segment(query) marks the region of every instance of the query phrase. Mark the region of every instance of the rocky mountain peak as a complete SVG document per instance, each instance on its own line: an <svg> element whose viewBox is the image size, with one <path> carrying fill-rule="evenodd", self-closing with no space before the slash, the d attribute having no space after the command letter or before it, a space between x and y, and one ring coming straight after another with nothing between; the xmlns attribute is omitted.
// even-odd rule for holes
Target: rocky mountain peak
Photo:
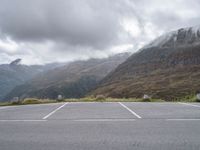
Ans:
<svg viewBox="0 0 200 150"><path fill-rule="evenodd" d="M200 26L196 26L194 27L182 28L175 31L170 32L163 35L162 35L156 39L151 42L150 44L146 45L143 49L154 47L164 47L162 48L169 47L183 47L187 45L193 46L191 45L196 45L200 44Z"/></svg>
<svg viewBox="0 0 200 150"><path fill-rule="evenodd" d="M15 65L19 65L21 61L21 59L19 58L15 60L10 63L11 66Z"/></svg>

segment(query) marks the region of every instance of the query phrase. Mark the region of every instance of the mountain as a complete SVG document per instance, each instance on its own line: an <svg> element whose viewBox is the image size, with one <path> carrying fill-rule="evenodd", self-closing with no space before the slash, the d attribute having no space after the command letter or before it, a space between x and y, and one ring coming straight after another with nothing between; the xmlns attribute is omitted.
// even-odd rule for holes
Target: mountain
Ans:
<svg viewBox="0 0 200 150"><path fill-rule="evenodd" d="M31 80L22 85L18 86L5 96L5 100L9 100L15 97L25 98L27 97L48 98L55 99L59 94L67 98L77 98L85 96L90 90L97 86L100 80L105 77L108 73L114 69L121 63L127 59L130 55L130 53L124 53L122 54L118 54L107 58L101 59L91 59L84 61L76 61L55 69L47 71L46 73L40 74L36 76Z"/></svg>
<svg viewBox="0 0 200 150"><path fill-rule="evenodd" d="M177 98L181 98L188 95L196 93L200 90L200 27L190 27L188 28L183 28L163 35L159 37L141 49L130 57L123 63L116 68L116 69L103 79L101 83L91 94L95 95L102 94L106 96L115 97L141 97L145 94L151 95L156 98L160 98L168 100L172 100Z"/></svg>
<svg viewBox="0 0 200 150"><path fill-rule="evenodd" d="M32 78L36 75L40 73L44 72L50 69L54 68L59 65L57 64L39 65L31 65L33 66L21 65L20 63L21 59L17 59L8 64L4 64L0 65L0 101L2 100L4 96L8 94L12 89L18 85L20 85Z"/></svg>

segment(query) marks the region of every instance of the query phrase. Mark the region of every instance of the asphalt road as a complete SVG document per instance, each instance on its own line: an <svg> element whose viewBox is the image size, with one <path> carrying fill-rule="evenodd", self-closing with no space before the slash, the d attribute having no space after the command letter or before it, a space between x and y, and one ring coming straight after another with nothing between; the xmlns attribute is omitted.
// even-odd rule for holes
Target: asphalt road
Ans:
<svg viewBox="0 0 200 150"><path fill-rule="evenodd" d="M127 103L65 103L55 104L33 105L22 106L0 107L0 150L200 150L200 104L196 103L191 104L179 103Z"/></svg>

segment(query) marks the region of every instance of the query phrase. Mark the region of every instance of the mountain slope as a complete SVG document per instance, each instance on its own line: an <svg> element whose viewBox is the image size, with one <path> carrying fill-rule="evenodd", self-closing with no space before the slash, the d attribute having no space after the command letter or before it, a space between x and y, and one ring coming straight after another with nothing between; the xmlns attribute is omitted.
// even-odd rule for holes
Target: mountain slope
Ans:
<svg viewBox="0 0 200 150"><path fill-rule="evenodd" d="M37 66L33 66L31 67L23 65L0 65L0 92L0 100L11 90L16 86L21 84L31 78L36 74L40 72L41 72L41 68Z"/></svg>
<svg viewBox="0 0 200 150"><path fill-rule="evenodd" d="M191 27L189 28L179 29L179 30L168 33L158 38L134 54L123 63L117 67L114 71L104 78L100 85L96 90L91 93L95 95L99 94L103 94L107 96L116 97L141 97L145 94L149 94L156 98L161 98L169 100L176 98L180 98L185 96L189 94L192 94L199 90L200 84L200 42L200 27Z"/></svg>
<svg viewBox="0 0 200 150"><path fill-rule="evenodd" d="M86 94L98 84L100 80L106 76L106 75L129 57L131 53L124 53L120 54L107 58L103 59L92 59L85 61L76 61L68 64L68 65L60 67L49 71L44 74L41 74L35 77L31 80L22 85L18 86L9 93L5 98L5 100L9 100L16 96L22 98L29 97L46 98L50 98L55 99L60 94L67 98L75 98L82 97Z"/></svg>
<svg viewBox="0 0 200 150"><path fill-rule="evenodd" d="M0 101L2 100L4 96L10 92L14 87L22 84L32 78L36 75L40 73L44 72L48 70L56 67L60 65L59 64L55 64L39 65L31 65L33 66L22 65L18 64L20 63L21 59L16 59L16 60L12 62L9 64L4 64L0 65Z"/></svg>

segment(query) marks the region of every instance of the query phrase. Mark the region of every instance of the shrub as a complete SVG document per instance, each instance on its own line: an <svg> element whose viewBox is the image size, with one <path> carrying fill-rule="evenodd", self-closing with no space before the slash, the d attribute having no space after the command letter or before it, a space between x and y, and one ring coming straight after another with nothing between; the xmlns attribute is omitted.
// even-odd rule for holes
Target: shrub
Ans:
<svg viewBox="0 0 200 150"><path fill-rule="evenodd" d="M197 98L195 102L200 102L199 98L198 100Z"/></svg>
<svg viewBox="0 0 200 150"><path fill-rule="evenodd" d="M195 98L197 99L194 101L199 102L200 102L200 99Z"/></svg>
<svg viewBox="0 0 200 150"><path fill-rule="evenodd" d="M42 102L38 99L32 98L27 98L28 99L24 99L22 102L22 104L38 104Z"/></svg>
<svg viewBox="0 0 200 150"><path fill-rule="evenodd" d="M21 105L23 103L19 100L17 101L13 101L12 100L11 105Z"/></svg>
<svg viewBox="0 0 200 150"><path fill-rule="evenodd" d="M144 99L143 97L142 102L151 102L151 98L146 99L148 98Z"/></svg>
<svg viewBox="0 0 200 150"><path fill-rule="evenodd" d="M144 94L142 101L145 102L150 102L151 100L151 96L150 96L146 94Z"/></svg>
<svg viewBox="0 0 200 150"><path fill-rule="evenodd" d="M97 101L102 101L106 100L106 97L103 95L97 95L95 99Z"/></svg>
<svg viewBox="0 0 200 150"><path fill-rule="evenodd" d="M77 101L80 101L91 102L96 100L96 97L92 96L88 97L86 97L79 99L75 100Z"/></svg>

